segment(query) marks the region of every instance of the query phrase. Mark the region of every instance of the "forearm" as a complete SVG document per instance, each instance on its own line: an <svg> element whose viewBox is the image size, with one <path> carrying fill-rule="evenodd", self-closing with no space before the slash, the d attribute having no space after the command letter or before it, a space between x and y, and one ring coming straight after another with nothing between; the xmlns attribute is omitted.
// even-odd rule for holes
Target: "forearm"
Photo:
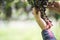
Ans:
<svg viewBox="0 0 60 40"><path fill-rule="evenodd" d="M36 13L36 9L34 8L33 7L34 18L35 16L36 21L42 30L43 30L45 29L45 25L40 15L41 13L40 12Z"/></svg>
<svg viewBox="0 0 60 40"><path fill-rule="evenodd" d="M46 26L41 18L39 18L35 17L36 21L42 30L43 30L47 27L44 26Z"/></svg>

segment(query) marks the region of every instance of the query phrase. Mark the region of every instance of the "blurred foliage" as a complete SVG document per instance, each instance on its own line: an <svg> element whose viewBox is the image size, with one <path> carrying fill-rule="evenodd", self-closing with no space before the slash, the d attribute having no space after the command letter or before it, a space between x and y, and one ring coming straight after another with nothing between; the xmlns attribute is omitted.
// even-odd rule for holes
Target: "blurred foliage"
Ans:
<svg viewBox="0 0 60 40"><path fill-rule="evenodd" d="M4 19L10 19L13 16L12 14L13 14L13 8L14 8L14 10L16 10L15 15L17 14L18 16L21 16L22 15L22 12L25 12L23 13L24 15L26 14L26 16L28 18L30 14L29 14L31 12L32 8L31 5L28 4L28 2L26 0L0 0L0 9L1 11L0 11L0 14L3 13L5 16ZM53 16L57 20L60 18L60 15L57 14L52 14L49 12L49 15L55 15ZM48 0L52 2L52 1L58 1L58 0ZM22 12L21 12L21 10L20 10L22 8ZM54 13L54 12L51 12ZM14 7L12 8L12 7ZM21 14L19 15L19 14ZM14 5L14 6L13 6ZM20 11L20 12L19 11ZM19 13L18 12L19 12ZM21 12L21 13L20 12ZM25 14L24 14L25 13ZM1 17L1 16L0 17ZM51 17L51 16L50 17Z"/></svg>
<svg viewBox="0 0 60 40"><path fill-rule="evenodd" d="M20 1L19 1L16 3L15 4L16 9L18 9L22 7L23 7L23 3Z"/></svg>
<svg viewBox="0 0 60 40"><path fill-rule="evenodd" d="M60 19L60 15L56 14L55 15L55 19L58 20Z"/></svg>
<svg viewBox="0 0 60 40"><path fill-rule="evenodd" d="M1 3L1 5L0 5L3 10L2 9L3 13L7 16L4 18L10 18L12 13L10 12L12 12L11 5L11 3L15 0L2 0Z"/></svg>
<svg viewBox="0 0 60 40"><path fill-rule="evenodd" d="M38 28L37 24L35 24L35 22L34 23L32 22L32 25L30 21L29 23L26 23L23 21L23 24L26 24L27 25L27 27L25 25L23 25L24 27L18 25L21 25L22 23L19 23L20 21L19 22L12 22L12 23L11 22L10 23L8 23L9 27L11 27L11 25L14 25L12 27L14 26L15 27L15 24L17 24L16 27L18 27L18 29L14 29L13 30L8 28L7 29L4 29L6 25L3 25L4 26L4 28L2 29L0 28L0 40L18 40L18 39L21 40L20 38L22 38L23 39L24 36L24 40L42 40L42 38L40 32L41 32L40 28ZM11 18L12 19L12 17L19 18L20 17L20 18L23 18L24 17L25 18L25 15L27 19L31 18L33 16L31 15L31 11L32 11L31 5L29 5L27 1L24 1L24 0L0 0L0 19L7 19L7 20ZM57 40L60 40L60 32L57 34L57 31L59 31L60 28L60 26L54 25L54 28L52 29L56 36ZM49 14L48 14L48 17L50 15L50 17L52 18L51 15L56 19L59 19L60 18L60 15L57 14L54 14L54 12L51 13L51 11L48 11ZM53 0L49 0L49 1L53 1ZM54 21L54 23L58 24ZM22 31L21 28L23 28ZM28 31L25 33L25 31ZM57 2L58 0L56 0ZM35 27L33 28L33 26ZM27 28L26 30L25 28ZM0 23L1 24L1 22ZM60 23L59 24L60 25ZM23 30L25 30L23 31ZM22 16L23 15L23 16ZM54 19L53 19L54 20ZM60 22L60 21L59 21ZM6 24L6 23L5 23ZM1 26L1 25L0 26ZM35 25L35 26L34 25ZM18 27L19 26L19 27ZM25 28L24 28L25 27ZM21 31L21 32L20 31Z"/></svg>
<svg viewBox="0 0 60 40"><path fill-rule="evenodd" d="M1 5L0 6L2 7L0 9L2 8L2 11L5 14L5 19L8 19L11 18L11 15L13 14L12 11L14 9L12 7L13 7L13 5L16 5L14 6L15 9L14 10L16 10L17 12L19 11L19 9L23 8L24 12L26 12L28 15L31 10L31 6L28 5L28 3L23 0L23 1L22 0L2 0L0 1ZM15 1L17 1L16 3ZM17 10L18 10L18 11ZM18 14L18 13L17 14Z"/></svg>

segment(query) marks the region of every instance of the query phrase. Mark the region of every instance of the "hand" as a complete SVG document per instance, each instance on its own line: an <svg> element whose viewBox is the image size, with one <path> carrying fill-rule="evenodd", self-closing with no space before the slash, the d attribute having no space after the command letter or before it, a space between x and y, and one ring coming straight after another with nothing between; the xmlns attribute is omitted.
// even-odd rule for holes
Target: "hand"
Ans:
<svg viewBox="0 0 60 40"><path fill-rule="evenodd" d="M52 2L54 3L49 2L48 7L48 9L53 11L59 14L60 12L60 3L58 2Z"/></svg>
<svg viewBox="0 0 60 40"><path fill-rule="evenodd" d="M33 14L37 22L42 30L46 29L46 25L45 21L41 18L41 12L39 10L37 13L37 11L34 7L32 11L33 11Z"/></svg>
<svg viewBox="0 0 60 40"><path fill-rule="evenodd" d="M40 17L41 19L41 12L39 11L37 12L36 8L34 8L32 9L34 17L39 19Z"/></svg>

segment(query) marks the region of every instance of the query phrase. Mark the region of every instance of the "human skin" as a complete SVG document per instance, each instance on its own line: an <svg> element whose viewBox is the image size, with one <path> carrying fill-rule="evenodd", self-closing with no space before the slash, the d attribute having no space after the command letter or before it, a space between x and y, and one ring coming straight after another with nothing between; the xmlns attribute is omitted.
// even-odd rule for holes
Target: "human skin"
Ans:
<svg viewBox="0 0 60 40"><path fill-rule="evenodd" d="M42 30L45 30L46 28L46 24L42 18L41 19L41 14L39 10L37 14L36 11L37 11L34 7L33 10L32 8L33 14L38 24Z"/></svg>
<svg viewBox="0 0 60 40"><path fill-rule="evenodd" d="M37 11L36 8L34 8L32 9L33 13L34 16L41 29L43 30L48 29L46 27L46 23L45 22L41 17L41 12L39 10L37 14L36 11ZM52 3L49 3L47 8L52 11L57 12L55 13L60 14L60 2L56 2Z"/></svg>
<svg viewBox="0 0 60 40"><path fill-rule="evenodd" d="M54 12L55 12L60 15L60 2L56 2L52 3L50 2L48 5L48 9Z"/></svg>
<svg viewBox="0 0 60 40"><path fill-rule="evenodd" d="M32 9L33 13L33 14L37 22L42 30L48 29L46 27L46 23L45 22L41 17L41 12L39 10L38 13L36 13L37 11L35 7ZM47 8L52 11L56 12L56 14L60 14L60 2L56 2L52 3L49 3Z"/></svg>
<svg viewBox="0 0 60 40"><path fill-rule="evenodd" d="M34 16L36 20L36 21L41 29L42 29L42 36L43 40L56 40L55 36L54 35L50 29L51 28L47 29L45 21L41 18L41 12L39 10L38 13L36 9L35 6L32 10ZM44 36L43 37L43 35L44 35Z"/></svg>

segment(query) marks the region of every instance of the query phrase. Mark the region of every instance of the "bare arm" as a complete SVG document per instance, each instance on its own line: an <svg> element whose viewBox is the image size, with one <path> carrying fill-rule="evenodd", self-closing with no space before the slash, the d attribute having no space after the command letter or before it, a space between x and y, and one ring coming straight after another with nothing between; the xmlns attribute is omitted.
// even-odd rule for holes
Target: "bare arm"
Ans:
<svg viewBox="0 0 60 40"><path fill-rule="evenodd" d="M37 15L36 10L37 9L33 8L33 14L37 22L42 30L46 29L46 26L42 19L40 15L41 14L39 10L38 14Z"/></svg>

